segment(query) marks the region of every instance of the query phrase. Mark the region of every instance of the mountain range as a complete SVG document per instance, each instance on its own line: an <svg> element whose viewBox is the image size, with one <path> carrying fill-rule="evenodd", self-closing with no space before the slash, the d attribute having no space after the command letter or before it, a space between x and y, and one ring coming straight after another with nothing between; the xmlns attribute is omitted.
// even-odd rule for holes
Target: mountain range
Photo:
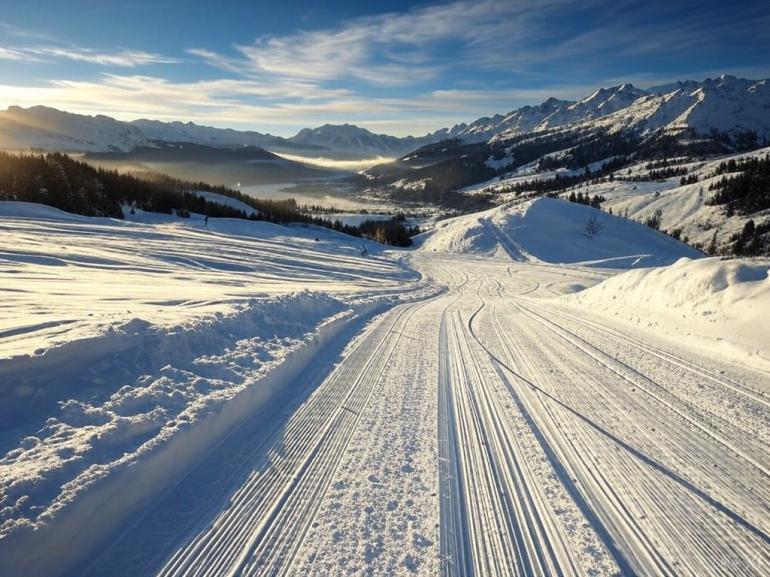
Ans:
<svg viewBox="0 0 770 577"><path fill-rule="evenodd" d="M724 75L700 82L687 80L644 90L627 83L608 88L602 88L585 98L575 101L568 101L550 98L538 106L524 106L504 115L497 115L490 118L481 118L468 125L460 124L447 131L447 137L460 139L466 142L480 142L494 138L503 139L529 132L538 132L568 126L593 124L615 132L631 129L642 133L660 129L671 131L690 129L699 134L708 134L715 130L722 132L756 132L760 139L770 138L770 83L767 79L756 81Z"/></svg>
<svg viewBox="0 0 770 577"><path fill-rule="evenodd" d="M151 146L161 143L187 143L216 148L256 147L281 153L321 156L338 159L355 159L380 156L398 156L425 144L440 139L440 135L417 138L410 136L402 138L381 134L375 134L363 128L348 124L303 129L295 136L288 138L252 131L216 128L178 121L168 122L144 119L126 122L102 115L91 116L76 114L44 106L23 107L11 106L5 111L0 112L0 148L20 150L29 149L53 150L66 152L127 153L137 148Z"/></svg>
<svg viewBox="0 0 770 577"><path fill-rule="evenodd" d="M583 99L572 101L550 98L538 105L520 107L508 113L478 119L468 124L460 124L419 137L397 137L373 132L350 124L332 125L303 129L293 137L286 138L258 132L208 127L188 122L165 122L143 119L125 122L101 115L93 116L80 115L42 106L23 108L14 105L0 113L0 147L8 149L37 149L73 152L128 152L138 147L184 142L216 148L258 147L276 152L335 158L360 158L378 156L400 156L424 146L447 139L458 139L465 143L506 140L527 133L540 133L562 129L589 128L615 133L631 131L641 135L657 131L675 133L686 131L707 136L715 131L726 133L755 133L760 142L770 140L770 83L766 80L747 80L724 75L714 79L678 82L643 90L627 83L600 89Z"/></svg>

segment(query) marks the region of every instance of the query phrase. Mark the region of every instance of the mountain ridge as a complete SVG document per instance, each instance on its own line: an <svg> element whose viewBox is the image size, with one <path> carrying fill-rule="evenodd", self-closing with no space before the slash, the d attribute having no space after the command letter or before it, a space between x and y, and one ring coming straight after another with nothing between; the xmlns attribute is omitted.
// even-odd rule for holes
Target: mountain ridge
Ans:
<svg viewBox="0 0 770 577"><path fill-rule="evenodd" d="M222 148L254 146L280 152L304 152L318 156L344 154L399 156L444 139L458 139L467 143L506 139L530 132L534 133L576 125L600 128L613 132L628 130L646 131L659 130L679 131L685 128L704 136L714 130L722 132L756 132L759 139L770 140L770 81L741 79L727 75L701 81L686 80L645 89L638 88L629 83L598 89L585 98L572 101L552 97L539 104L522 106L505 114L498 114L419 136L399 137L375 133L352 124L327 124L314 128L305 128L289 138L257 132L205 126L190 122L143 119L125 122L103 115L80 115L43 106L24 108L15 105L0 113L0 148L57 150L72 152L127 152L138 146L150 146L155 142L184 142Z"/></svg>

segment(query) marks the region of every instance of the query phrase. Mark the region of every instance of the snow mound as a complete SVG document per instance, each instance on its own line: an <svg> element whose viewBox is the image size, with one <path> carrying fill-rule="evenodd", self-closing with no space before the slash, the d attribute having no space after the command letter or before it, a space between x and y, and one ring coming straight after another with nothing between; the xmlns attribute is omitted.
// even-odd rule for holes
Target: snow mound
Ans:
<svg viewBox="0 0 770 577"><path fill-rule="evenodd" d="M416 238L416 243L422 251L426 251L465 254L493 255L500 247L495 236L486 222L496 210L458 217L438 222L434 230L424 233Z"/></svg>
<svg viewBox="0 0 770 577"><path fill-rule="evenodd" d="M610 215L591 207L550 198L540 198L517 206L496 208L485 212L448 220L438 224L435 231L426 234L421 243L421 250L430 251L496 256L506 255L514 260L558 264L569 264L623 269L628 268L658 266L672 263L681 257L698 258L701 253L665 235L638 223Z"/></svg>
<svg viewBox="0 0 770 577"><path fill-rule="evenodd" d="M693 335L706 345L710 344L724 356L728 349L770 362L770 324L764 321L770 314L770 262L737 260L725 261L714 258L694 260L683 258L671 266L624 272L580 293L563 297L564 302L579 305L584 309L600 310L623 320L680 338Z"/></svg>

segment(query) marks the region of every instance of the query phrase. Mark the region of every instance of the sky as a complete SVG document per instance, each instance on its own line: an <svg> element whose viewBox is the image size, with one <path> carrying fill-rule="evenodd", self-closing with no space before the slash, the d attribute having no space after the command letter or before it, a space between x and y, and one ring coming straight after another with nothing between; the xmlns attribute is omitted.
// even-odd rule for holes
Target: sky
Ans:
<svg viewBox="0 0 770 577"><path fill-rule="evenodd" d="M617 0L489 0L449 2L258 0L204 2L195 0L0 0L0 107L46 105L77 113L104 114L124 120L143 118L190 121L220 127L254 130L287 136L304 127L349 122L382 134L417 135L554 97L572 99L587 96L600 87L630 82L642 88L675 80L712 78L724 73L749 78L770 78L770 9L766 1L669 0L665 2Z"/></svg>

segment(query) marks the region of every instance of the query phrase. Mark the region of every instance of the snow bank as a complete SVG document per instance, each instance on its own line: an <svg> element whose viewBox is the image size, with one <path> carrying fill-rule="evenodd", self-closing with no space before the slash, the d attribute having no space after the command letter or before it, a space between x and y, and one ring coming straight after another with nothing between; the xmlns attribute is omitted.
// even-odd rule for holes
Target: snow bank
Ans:
<svg viewBox="0 0 770 577"><path fill-rule="evenodd" d="M496 208L485 212L453 219L438 223L435 230L425 235L420 248L428 251L490 255L505 253L515 260L555 264L570 264L611 268L632 268L669 264L682 257L698 258L699 252L667 236L638 223L610 215L587 206L551 198L540 198L517 206ZM589 231L589 222L594 223Z"/></svg>
<svg viewBox="0 0 770 577"><path fill-rule="evenodd" d="M251 386L291 353L311 341L316 327L349 309L344 303L325 295L301 293L250 303L233 312L199 320L195 325L159 329L137 318L103 339L121 344L100 343L100 339L71 342L61 356L77 361L65 367L59 362L37 363L32 359L14 359L1 365L4 378L1 388L3 429L27 435L0 460L0 538L21 525L39 525L52 517L93 483L112 474L113 470L133 463L156 445L167 441ZM3 435L4 446L10 437Z"/></svg>
<svg viewBox="0 0 770 577"><path fill-rule="evenodd" d="M681 340L695 341L699 347L717 350L720 356L730 355L742 361L770 368L770 287L770 262L762 260L721 260L714 258L694 260L683 258L671 266L624 272L578 294L562 297L563 302L587 310L613 316L643 328Z"/></svg>

